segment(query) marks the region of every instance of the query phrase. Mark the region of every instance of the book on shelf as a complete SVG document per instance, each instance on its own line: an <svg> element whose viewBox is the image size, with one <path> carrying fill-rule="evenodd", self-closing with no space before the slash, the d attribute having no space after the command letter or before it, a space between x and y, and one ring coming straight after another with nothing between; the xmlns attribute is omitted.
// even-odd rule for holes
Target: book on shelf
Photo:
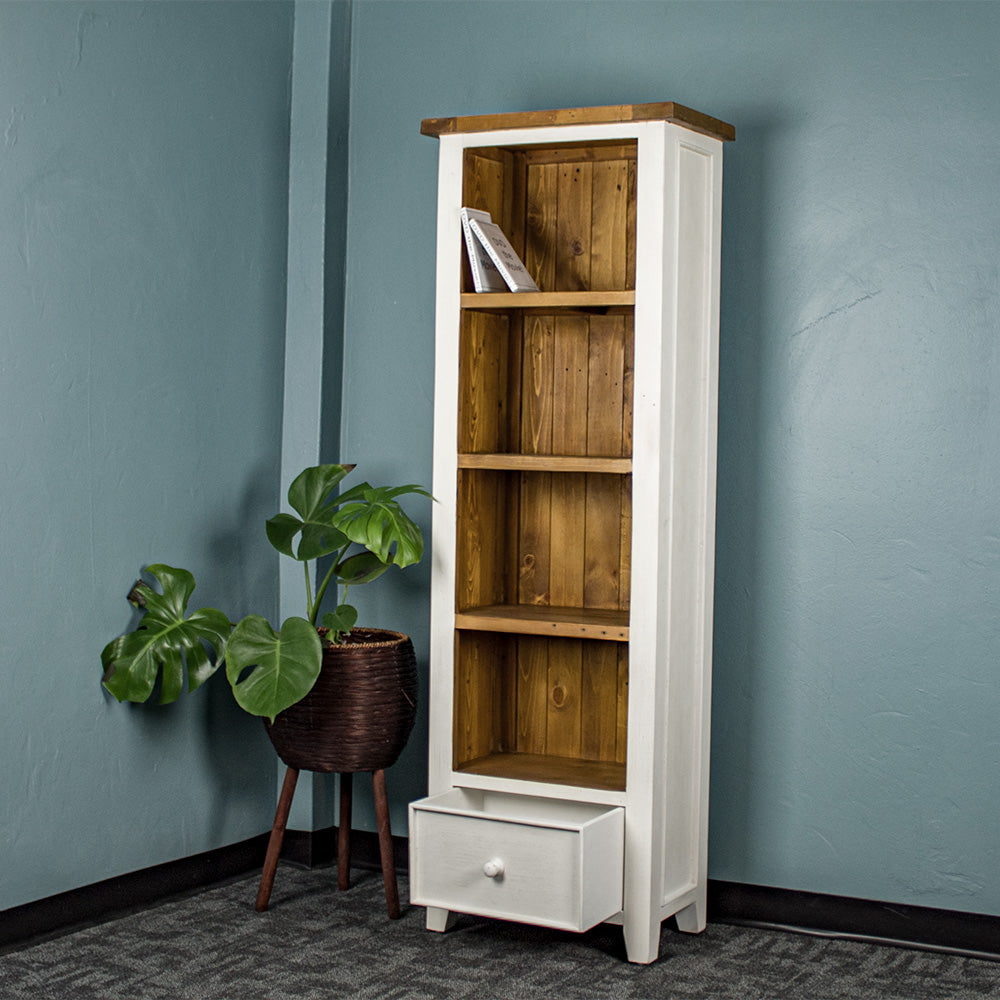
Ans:
<svg viewBox="0 0 1000 1000"><path fill-rule="evenodd" d="M470 217L470 227L490 256L511 291L518 292L539 291L538 287L499 226L492 222L483 221Z"/></svg>
<svg viewBox="0 0 1000 1000"><path fill-rule="evenodd" d="M486 249L471 228L470 223L473 219L491 224L492 220L489 212L466 207L462 207L460 212L468 259L476 292L487 292L506 291L508 286L504 278L500 273Z"/></svg>

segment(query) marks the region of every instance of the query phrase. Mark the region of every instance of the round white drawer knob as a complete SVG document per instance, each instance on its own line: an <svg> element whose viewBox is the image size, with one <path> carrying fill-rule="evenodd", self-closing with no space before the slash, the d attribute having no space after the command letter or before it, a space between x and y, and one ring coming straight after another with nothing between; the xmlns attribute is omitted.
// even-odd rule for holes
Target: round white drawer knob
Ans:
<svg viewBox="0 0 1000 1000"><path fill-rule="evenodd" d="M496 878L502 876L504 872L504 864L502 860L498 858L493 858L485 863L483 867L483 871L486 876L490 878Z"/></svg>

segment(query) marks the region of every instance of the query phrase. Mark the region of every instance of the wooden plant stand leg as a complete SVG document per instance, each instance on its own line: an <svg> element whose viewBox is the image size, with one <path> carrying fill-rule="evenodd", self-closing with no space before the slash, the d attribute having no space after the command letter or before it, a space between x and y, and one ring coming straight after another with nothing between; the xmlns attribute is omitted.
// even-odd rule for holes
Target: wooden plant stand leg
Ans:
<svg viewBox="0 0 1000 1000"><path fill-rule="evenodd" d="M401 916L393 853L391 831L384 770L373 771L373 787L380 853L388 915L390 919L397 919Z"/></svg>
<svg viewBox="0 0 1000 1000"><path fill-rule="evenodd" d="M299 773L297 769L288 767L285 776L270 836L260 884L255 905L256 912L266 912L273 885L283 838Z"/></svg>
<svg viewBox="0 0 1000 1000"><path fill-rule="evenodd" d="M350 842L352 819L352 784L353 774L349 772L339 774L340 786L340 806L338 832L337 865L338 871L338 890L343 891L349 889L350 867Z"/></svg>

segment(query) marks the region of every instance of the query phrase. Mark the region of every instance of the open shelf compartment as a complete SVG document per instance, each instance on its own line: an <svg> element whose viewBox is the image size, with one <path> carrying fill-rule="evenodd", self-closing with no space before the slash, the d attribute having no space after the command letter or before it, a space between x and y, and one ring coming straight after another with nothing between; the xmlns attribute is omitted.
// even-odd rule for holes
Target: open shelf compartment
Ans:
<svg viewBox="0 0 1000 1000"><path fill-rule="evenodd" d="M620 628L627 627L630 598L631 530L631 476L596 473L558 473L477 469L459 469L457 507L456 612L496 614L496 606L521 606L523 619ZM627 639L627 633L593 638Z"/></svg>
<svg viewBox="0 0 1000 1000"><path fill-rule="evenodd" d="M628 644L555 637L459 630L456 634L454 769L484 775L624 791L627 730Z"/></svg>
<svg viewBox="0 0 1000 1000"><path fill-rule="evenodd" d="M635 289L636 177L637 142L631 140L593 143L470 148L465 151L463 178L463 205L490 212L493 221L500 225L542 292L621 292ZM466 264L462 278L466 292L475 290Z"/></svg>
<svg viewBox="0 0 1000 1000"><path fill-rule="evenodd" d="M472 464L474 455L528 455L537 467L546 456L555 459L586 458L595 466L603 459L619 459L617 471L623 471L622 459L631 460L633 400L633 321L631 316L529 315L463 311L460 347L458 449L461 464Z"/></svg>

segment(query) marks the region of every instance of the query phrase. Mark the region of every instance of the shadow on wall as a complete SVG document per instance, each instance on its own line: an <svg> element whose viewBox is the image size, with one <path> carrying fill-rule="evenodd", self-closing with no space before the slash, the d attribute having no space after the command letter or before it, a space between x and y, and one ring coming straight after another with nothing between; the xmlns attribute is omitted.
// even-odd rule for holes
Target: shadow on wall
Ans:
<svg viewBox="0 0 1000 1000"><path fill-rule="evenodd" d="M753 824L753 766L762 723L754 717L754 689L759 657L760 604L764 567L761 550L762 498L767 470L762 467L763 455L766 341L769 333L765 326L769 256L768 225L773 196L769 186L776 134L788 121L779 124L773 110L734 114L737 139L727 148L724 170L720 342L718 470L713 659L713 708L710 827L710 877L724 877L728 871L743 872L749 848L746 834Z"/></svg>
<svg viewBox="0 0 1000 1000"><path fill-rule="evenodd" d="M192 715L184 724L195 747L200 770L212 787L211 814L204 826L211 844L224 844L232 827L240 825L237 817L259 813L261 833L269 829L273 811L276 758L261 721L246 714L234 701L223 666L197 691L183 694L176 704L159 705L159 680L148 703L121 706L131 712L141 739L166 752L176 738L180 712ZM278 603L277 557L267 540L264 521L278 510L273 487L277 470L257 469L249 479L233 515L227 510L218 511L218 523L208 527L203 553L187 567L194 575L197 584L188 606L188 612L207 606L221 608L233 620L253 611L274 620Z"/></svg>
<svg viewBox="0 0 1000 1000"><path fill-rule="evenodd" d="M215 792L210 833L213 842L221 842L229 813L243 814L259 810L262 832L270 828L276 791L276 757L261 720L248 716L234 701L223 666L206 686L199 716L205 756L211 762L209 771ZM267 539L265 522L281 509L287 484L274 491L278 469L260 467L247 479L233 524L218 525L207 546L208 565L227 567L228 577L220 580L218 570L206 568L206 593L225 592L231 594L227 611L234 621L249 613L258 613L273 621L277 618L279 604L278 558Z"/></svg>

